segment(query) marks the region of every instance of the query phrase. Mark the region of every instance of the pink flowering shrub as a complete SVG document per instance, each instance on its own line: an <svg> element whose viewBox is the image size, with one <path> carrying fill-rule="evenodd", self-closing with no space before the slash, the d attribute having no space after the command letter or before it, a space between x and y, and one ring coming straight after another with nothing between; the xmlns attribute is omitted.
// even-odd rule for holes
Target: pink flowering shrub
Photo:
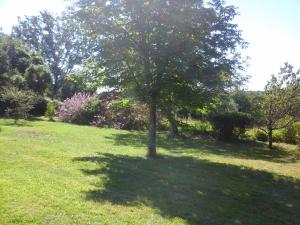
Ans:
<svg viewBox="0 0 300 225"><path fill-rule="evenodd" d="M59 108L57 113L60 120L65 122L76 123L80 123L78 124L84 123L81 121L84 116L85 108L93 99L94 101L94 97L89 95L85 93L77 93L70 98L66 99Z"/></svg>
<svg viewBox="0 0 300 225"><path fill-rule="evenodd" d="M58 110L58 116L61 121L72 123L90 125L101 127L121 129L130 130L141 130L147 128L148 124L148 110L146 105L140 102L134 102L128 99L119 97L114 95L108 96L103 96L94 97L84 93L78 93L70 98L65 100ZM158 113L158 119L160 122L160 117Z"/></svg>
<svg viewBox="0 0 300 225"><path fill-rule="evenodd" d="M117 129L134 130L139 130L147 128L147 117L148 113L147 109L145 105L140 103L136 104L127 99L112 98L108 99L102 100L100 104L101 108L100 113L93 119L92 125L99 127L112 127Z"/></svg>
<svg viewBox="0 0 300 225"><path fill-rule="evenodd" d="M113 127L118 129L133 130L141 130L146 128L148 123L148 112L147 107L143 104L139 104L137 105L133 104L128 107L120 108L115 112L113 114L112 121Z"/></svg>

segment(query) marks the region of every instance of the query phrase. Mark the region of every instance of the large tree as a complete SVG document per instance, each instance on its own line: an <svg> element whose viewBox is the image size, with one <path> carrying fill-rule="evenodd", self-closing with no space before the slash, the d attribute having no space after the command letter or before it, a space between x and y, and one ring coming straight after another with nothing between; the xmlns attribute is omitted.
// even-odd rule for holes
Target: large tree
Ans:
<svg viewBox="0 0 300 225"><path fill-rule="evenodd" d="M292 65L286 63L281 69L277 75L272 75L271 80L267 84L265 88L264 103L263 109L264 115L264 124L267 128L266 132L268 133L269 148L272 148L273 139L272 137L273 131L279 129L286 128L291 125L295 122L300 120L300 70L296 71L294 70Z"/></svg>
<svg viewBox="0 0 300 225"><path fill-rule="evenodd" d="M231 6L225 6L221 0L214 0L209 3L205 3L200 0L107 0L76 0L72 11L78 19L78 23L92 39L98 41L100 57L98 59L105 77L106 84L124 90L133 90L140 99L147 103L149 110L148 156L156 157L156 112L162 98L167 104L171 104L175 96L183 96L174 91L179 90L183 93L190 90L203 94L214 93L230 84L235 75L236 69L240 64L240 58L236 50L244 44L240 32L232 21L236 13L235 8Z"/></svg>
<svg viewBox="0 0 300 225"><path fill-rule="evenodd" d="M71 19L71 17L55 15L43 10L39 15L35 16L26 17L23 20L19 19L18 25L13 28L12 35L20 39L27 44L28 47L33 51L41 54L44 58L52 74L54 83L53 92L53 96L60 97L62 88L64 77L73 70L76 65L80 65L83 59L87 57L87 53L84 49L89 45L88 41L84 40L84 36L80 34L75 23Z"/></svg>

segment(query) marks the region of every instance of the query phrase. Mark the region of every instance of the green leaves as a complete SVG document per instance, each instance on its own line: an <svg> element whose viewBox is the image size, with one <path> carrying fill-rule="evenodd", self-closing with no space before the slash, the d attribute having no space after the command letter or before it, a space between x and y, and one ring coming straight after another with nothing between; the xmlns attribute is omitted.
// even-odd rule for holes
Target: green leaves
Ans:
<svg viewBox="0 0 300 225"><path fill-rule="evenodd" d="M32 91L26 90L28 91L21 90L13 86L9 87L7 87L1 90L0 95L0 101L5 103L5 111L7 115L15 119L15 123L18 119L24 118L28 118L27 117L29 113L31 109L32 110L34 106L36 97L34 93Z"/></svg>
<svg viewBox="0 0 300 225"><path fill-rule="evenodd" d="M145 1L127 0L103 1L77 0L72 14L77 16L78 21L83 27L90 38L98 41L99 63L108 75L107 80L110 85L138 91L136 95L141 95L141 89L146 94L154 91L160 94L166 89L170 91L175 90L175 86L184 87L180 84L187 82L191 85L183 85L189 89L212 91L227 84L233 77L236 67L239 63L239 59L231 57L228 53L233 53L237 51L237 47L244 44L239 31L232 20L236 13L234 8L229 6L223 6L220 1L214 1L208 8L200 1Z"/></svg>
<svg viewBox="0 0 300 225"><path fill-rule="evenodd" d="M50 89L52 85L52 81L51 76L45 66L42 58L37 54L33 54L17 39L8 37L3 35L4 36L0 36L0 59L4 59L0 61L0 82L1 86L5 86L12 85L18 88L23 89L30 89L35 92L39 94L44 95L48 89Z"/></svg>
<svg viewBox="0 0 300 225"><path fill-rule="evenodd" d="M264 111L267 123L267 126L271 129L277 129L284 128L290 125L294 122L300 120L300 71L294 71L293 67L290 64L286 63L277 76L273 75L271 79L267 84L265 88L264 105Z"/></svg>

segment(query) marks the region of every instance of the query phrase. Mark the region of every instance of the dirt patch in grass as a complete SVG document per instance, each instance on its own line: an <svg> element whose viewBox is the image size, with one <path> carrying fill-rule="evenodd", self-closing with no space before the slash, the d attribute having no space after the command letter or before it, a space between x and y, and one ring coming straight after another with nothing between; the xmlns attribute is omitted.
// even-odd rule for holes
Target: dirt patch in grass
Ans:
<svg viewBox="0 0 300 225"><path fill-rule="evenodd" d="M26 130L21 130L23 131L18 131L15 133L22 135L28 135L37 137L40 136L46 136L46 134L41 132L32 131Z"/></svg>

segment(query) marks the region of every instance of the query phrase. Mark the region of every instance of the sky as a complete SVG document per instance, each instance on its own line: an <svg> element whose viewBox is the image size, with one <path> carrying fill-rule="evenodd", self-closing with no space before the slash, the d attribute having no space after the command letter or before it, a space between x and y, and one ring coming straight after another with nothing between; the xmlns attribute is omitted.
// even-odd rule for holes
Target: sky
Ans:
<svg viewBox="0 0 300 225"><path fill-rule="evenodd" d="M2 27L4 32L6 33L10 33L11 27L15 24L16 24L18 20L18 16L22 17L25 15L34 15L38 14L38 12L45 9L51 12L58 13L62 12L66 5L63 0L0 0L0 27Z"/></svg>
<svg viewBox="0 0 300 225"><path fill-rule="evenodd" d="M250 58L244 75L250 75L251 77L246 87L250 90L263 90L266 83L272 74L277 73L284 62L288 62L298 68L300 67L300 0L226 0L227 4L236 6L240 15L236 17L234 22L239 25L239 29L243 31L242 36L249 44L248 49L241 51L244 57L249 56ZM0 0L0 27L2 27L4 32L9 33L12 25L17 24L17 16L31 15L35 15L41 10L46 9L52 12L59 13L63 10L66 4L63 0Z"/></svg>

